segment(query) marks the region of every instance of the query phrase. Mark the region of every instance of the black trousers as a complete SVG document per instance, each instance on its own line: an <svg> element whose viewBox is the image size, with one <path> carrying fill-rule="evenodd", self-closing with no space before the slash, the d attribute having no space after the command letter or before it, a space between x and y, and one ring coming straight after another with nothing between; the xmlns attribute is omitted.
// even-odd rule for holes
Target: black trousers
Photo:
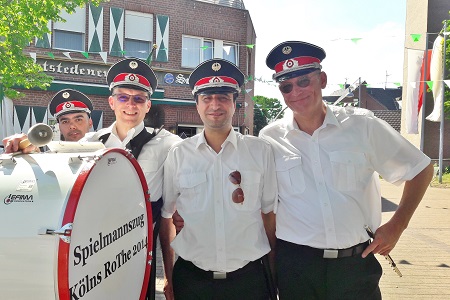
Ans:
<svg viewBox="0 0 450 300"><path fill-rule="evenodd" d="M196 267L190 262L179 257L174 265L173 274L173 283L174 295L176 300L239 300L243 299L262 300L269 300L269 294L262 264L255 264L250 268L234 276L229 276L225 279L213 279L211 272L204 271Z"/></svg>
<svg viewBox="0 0 450 300"><path fill-rule="evenodd" d="M277 281L280 300L299 299L329 300L344 299L381 299L381 293L379 287L379 283L382 273L382 269L377 259L371 254L363 259L360 254L354 256L339 258L324 258L303 249L301 246L280 240L277 240L276 247L276 255L275 262L277 274Z"/></svg>

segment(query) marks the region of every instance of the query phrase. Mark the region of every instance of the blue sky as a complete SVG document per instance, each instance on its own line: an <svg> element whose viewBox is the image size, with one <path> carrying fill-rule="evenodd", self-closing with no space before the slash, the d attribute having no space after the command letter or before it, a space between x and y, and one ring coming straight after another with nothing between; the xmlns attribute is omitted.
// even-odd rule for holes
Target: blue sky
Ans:
<svg viewBox="0 0 450 300"><path fill-rule="evenodd" d="M405 36L406 0L379 0L373 1L347 0L243 0L246 8L249 12L254 25L257 37L255 49L256 53L256 79L271 80L272 71L265 66L265 59L270 50L279 43L288 40L299 40L313 43L325 49L327 56L323 62L323 69L328 75L328 86L324 91L324 95L328 95L335 90L339 89L340 84L357 82L359 77L374 87L396 87L395 83L402 83L403 73L403 56ZM262 83L255 80L255 95L261 95L283 100L275 84Z"/></svg>

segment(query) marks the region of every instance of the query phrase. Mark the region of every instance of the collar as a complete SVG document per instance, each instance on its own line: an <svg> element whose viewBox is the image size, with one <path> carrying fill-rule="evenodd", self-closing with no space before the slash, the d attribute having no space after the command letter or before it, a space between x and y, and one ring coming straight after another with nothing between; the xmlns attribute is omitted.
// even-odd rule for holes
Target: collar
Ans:
<svg viewBox="0 0 450 300"><path fill-rule="evenodd" d="M238 133L232 128L230 131L230 132L225 140L222 144L222 146L226 144L228 142L232 144L237 151L237 135ZM209 146L204 135L204 129L199 135L199 137L196 144L196 149L197 149L203 144L209 147Z"/></svg>
<svg viewBox="0 0 450 300"><path fill-rule="evenodd" d="M127 144L132 138L133 138L141 132L144 128L144 123L142 120L142 122L133 128L132 128L128 130L126 138L121 142ZM117 129L117 125L116 121L112 124L112 128L111 132L117 137L118 137Z"/></svg>
<svg viewBox="0 0 450 300"><path fill-rule="evenodd" d="M324 128L328 125L333 125L337 127L341 127L341 125L334 113L329 106L329 105L325 104L326 106L326 115L323 123L320 127L320 128ZM294 118L294 116L291 117L293 118L287 118L283 120L282 126L284 126L286 130L285 131L283 137L284 139L291 131L296 130L300 130L297 123Z"/></svg>

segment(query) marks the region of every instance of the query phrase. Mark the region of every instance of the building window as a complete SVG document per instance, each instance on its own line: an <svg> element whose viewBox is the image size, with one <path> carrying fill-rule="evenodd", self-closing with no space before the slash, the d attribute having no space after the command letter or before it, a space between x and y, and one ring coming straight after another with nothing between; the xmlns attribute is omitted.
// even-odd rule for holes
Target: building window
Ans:
<svg viewBox="0 0 450 300"><path fill-rule="evenodd" d="M76 8L75 13L69 14L63 10L61 13L61 17L67 21L65 22L54 22L54 48L66 50L81 51L85 51L85 37L86 25L85 27L86 13L85 8Z"/></svg>
<svg viewBox="0 0 450 300"><path fill-rule="evenodd" d="M220 40L210 40L198 37L187 36L183 36L182 45L182 67L191 68L195 68L201 63L209 59L216 58L222 58L230 61L237 65L238 57L237 44L229 43L225 43Z"/></svg>
<svg viewBox="0 0 450 300"><path fill-rule="evenodd" d="M213 41L209 40L205 40L202 38L188 36L184 36L182 42L182 67L193 68L197 67L200 63L206 60L213 58Z"/></svg>
<svg viewBox="0 0 450 300"><path fill-rule="evenodd" d="M143 59L147 59L150 53L152 47L153 35L153 15L149 14L131 11L125 11L125 32L124 47L125 55L129 57L135 57Z"/></svg>

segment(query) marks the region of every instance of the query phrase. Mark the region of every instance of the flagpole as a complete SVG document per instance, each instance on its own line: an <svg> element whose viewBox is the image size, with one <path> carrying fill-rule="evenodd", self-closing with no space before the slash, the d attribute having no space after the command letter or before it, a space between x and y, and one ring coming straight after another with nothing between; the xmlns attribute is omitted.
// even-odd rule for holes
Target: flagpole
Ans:
<svg viewBox="0 0 450 300"><path fill-rule="evenodd" d="M442 87L442 94L444 98L443 99L441 105L441 110L440 117L441 115L440 126L440 135L439 156L439 183L442 183L443 163L443 155L444 133L444 123L445 117L444 113L445 93L445 85L444 81L446 77L446 45L447 37L446 33L447 27L447 21L445 21L444 30L444 37L443 54L443 58Z"/></svg>
<svg viewBox="0 0 450 300"><path fill-rule="evenodd" d="M420 151L424 151L425 123L426 114L425 113L426 102L427 88L427 82L426 82L428 74L427 75L428 67L428 48L429 36L427 32L426 34L425 51L424 58L425 62L424 60L423 84L422 105L421 131L420 142Z"/></svg>

